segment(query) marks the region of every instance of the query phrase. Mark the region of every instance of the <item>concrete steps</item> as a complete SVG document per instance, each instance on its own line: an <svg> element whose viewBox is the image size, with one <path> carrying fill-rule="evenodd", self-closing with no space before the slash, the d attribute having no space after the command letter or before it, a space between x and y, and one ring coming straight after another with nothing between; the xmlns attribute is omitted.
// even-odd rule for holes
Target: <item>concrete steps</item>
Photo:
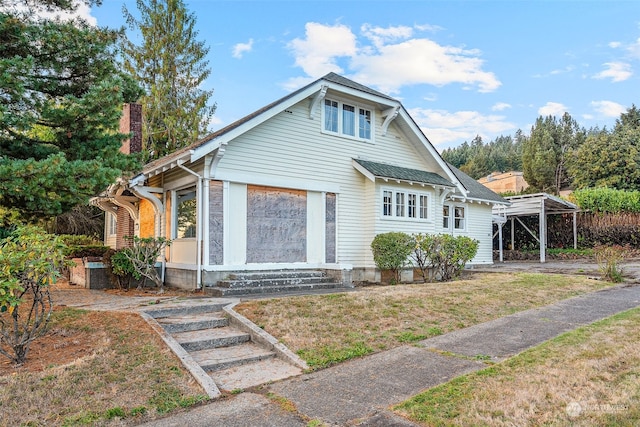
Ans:
<svg viewBox="0 0 640 427"><path fill-rule="evenodd" d="M254 324L244 329L241 324L230 324L229 317L222 308L225 304L202 304L178 306L147 311L178 346L182 348L181 352L186 352L188 358L199 366L198 370L211 377L218 388L229 391L250 387L300 374L302 370L285 360L279 359L276 351L268 345L260 344L252 339L251 328L258 328Z"/></svg>
<svg viewBox="0 0 640 427"><path fill-rule="evenodd" d="M209 286L205 287L205 292L210 295L221 297L249 295L293 293L314 290L334 289L342 287L342 284L337 282L333 278L329 277L322 271L308 270L298 270L294 271L288 270L286 271L273 271L247 272L230 274L226 280L218 281L215 286Z"/></svg>

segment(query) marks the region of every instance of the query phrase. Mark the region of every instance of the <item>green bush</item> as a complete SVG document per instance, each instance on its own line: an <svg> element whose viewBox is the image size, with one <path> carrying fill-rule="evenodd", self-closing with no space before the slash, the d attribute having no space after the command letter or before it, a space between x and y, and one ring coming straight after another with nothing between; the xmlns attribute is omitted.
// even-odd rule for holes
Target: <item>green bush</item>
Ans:
<svg viewBox="0 0 640 427"><path fill-rule="evenodd" d="M583 210L601 213L640 213L640 191L633 191L619 190L603 187L599 188L594 188L579 190L572 193L572 197L576 204Z"/></svg>
<svg viewBox="0 0 640 427"><path fill-rule="evenodd" d="M391 271L394 277L394 282L399 282L399 272L408 262L408 258L412 250L412 238L408 234L401 232L388 232L376 235L371 244L371 248L376 266L381 270L387 270Z"/></svg>
<svg viewBox="0 0 640 427"><path fill-rule="evenodd" d="M10 236L0 241L0 353L18 365L25 361L31 343L45 332L53 307L48 285L54 282L59 275L59 270L65 265L64 244L59 237L46 233L43 229L33 226L20 226Z"/></svg>
<svg viewBox="0 0 640 427"><path fill-rule="evenodd" d="M476 255L479 241L465 236L453 236L446 234L435 235L421 234L414 234L412 237L413 241L411 257L425 282L434 280L447 281L459 276L467 262L471 260Z"/></svg>
<svg viewBox="0 0 640 427"><path fill-rule="evenodd" d="M94 238L86 235L58 235L61 240L67 247L65 250L65 256L69 258L99 257L103 257L106 252L108 251L109 247L105 246Z"/></svg>
<svg viewBox="0 0 640 427"><path fill-rule="evenodd" d="M110 280L118 289L129 289L133 280L135 272L134 266L127 256L123 253L128 249L128 248L117 250L110 249L106 251L103 257L103 262Z"/></svg>

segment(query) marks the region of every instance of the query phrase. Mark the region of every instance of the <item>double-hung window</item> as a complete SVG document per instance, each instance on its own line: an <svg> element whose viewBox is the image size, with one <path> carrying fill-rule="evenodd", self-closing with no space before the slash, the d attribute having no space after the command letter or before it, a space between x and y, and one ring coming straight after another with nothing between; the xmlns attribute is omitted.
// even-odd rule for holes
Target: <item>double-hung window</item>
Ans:
<svg viewBox="0 0 640 427"><path fill-rule="evenodd" d="M371 110L349 103L328 99L324 99L324 110L323 131L329 132L348 137L368 141L372 141L372 126L373 114Z"/></svg>
<svg viewBox="0 0 640 427"><path fill-rule="evenodd" d="M174 238L180 239L183 238L192 238L196 237L196 211L197 207L196 196L196 191L195 187L177 191L177 204L175 210L176 228Z"/></svg>
<svg viewBox="0 0 640 427"><path fill-rule="evenodd" d="M117 234L117 218L115 214L107 214L107 218L106 216L108 227L107 231L109 236L112 236Z"/></svg>
<svg viewBox="0 0 640 427"><path fill-rule="evenodd" d="M382 218L394 218L416 220L426 220L430 219L429 214L429 204L430 196L425 193L420 193L411 191L382 189Z"/></svg>
<svg viewBox="0 0 640 427"><path fill-rule="evenodd" d="M450 229L452 224L454 230L465 230L466 226L465 207L461 206L457 206L443 205L443 229Z"/></svg>
<svg viewBox="0 0 640 427"><path fill-rule="evenodd" d="M454 209L454 229L459 230L464 230L465 228L465 209L464 207L456 206Z"/></svg>

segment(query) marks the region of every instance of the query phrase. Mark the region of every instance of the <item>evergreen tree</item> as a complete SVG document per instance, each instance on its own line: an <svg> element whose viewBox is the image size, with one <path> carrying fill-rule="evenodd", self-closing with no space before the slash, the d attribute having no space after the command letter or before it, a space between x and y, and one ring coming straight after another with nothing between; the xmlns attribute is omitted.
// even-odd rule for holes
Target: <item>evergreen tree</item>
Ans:
<svg viewBox="0 0 640 427"><path fill-rule="evenodd" d="M567 171L568 165L576 151L583 143L586 133L569 114L565 113L559 121L555 116L539 117L531 130L530 136L524 139L522 155L524 178L532 187L540 191L551 192L558 195L561 188L571 185L571 180Z"/></svg>
<svg viewBox="0 0 640 427"><path fill-rule="evenodd" d="M32 7L38 4L28 0L24 0L22 12L4 7L0 12L0 124L0 221L10 211L30 220L61 214L100 192L124 172L133 171L138 164L133 159L119 152L122 141L127 135L118 134L122 103L135 101L142 92L134 81L119 71L113 53L119 34L111 30L96 28L79 19L69 22L34 18ZM63 0L45 0L39 5L51 10L73 10L74 2Z"/></svg>
<svg viewBox="0 0 640 427"><path fill-rule="evenodd" d="M522 167L522 160L521 156L522 142L520 138L514 142L513 137L507 136L500 136L487 144L484 144L480 136L476 136L470 145L468 142L464 142L461 146L444 150L442 154L443 159L466 173L476 179L489 175L493 172L520 171Z"/></svg>
<svg viewBox="0 0 640 427"><path fill-rule="evenodd" d="M143 108L143 148L151 159L161 157L177 149L188 145L206 134L210 119L215 110L215 106L208 103L213 91L202 89L202 85L209 75L208 61L204 59L209 49L201 42L196 40L198 33L194 28L196 20L194 14L188 12L182 0L137 0L137 7L141 16L138 20L124 7L123 12L130 28L139 30L142 38L141 44L137 45L126 39L123 44L124 68L143 86L146 92L141 101Z"/></svg>
<svg viewBox="0 0 640 427"><path fill-rule="evenodd" d="M576 151L576 160L571 166L571 172L574 177L575 187L579 189L601 187L608 187L623 190L640 190L640 112L634 105L621 115L612 131L602 130L597 130L590 132L585 143Z"/></svg>

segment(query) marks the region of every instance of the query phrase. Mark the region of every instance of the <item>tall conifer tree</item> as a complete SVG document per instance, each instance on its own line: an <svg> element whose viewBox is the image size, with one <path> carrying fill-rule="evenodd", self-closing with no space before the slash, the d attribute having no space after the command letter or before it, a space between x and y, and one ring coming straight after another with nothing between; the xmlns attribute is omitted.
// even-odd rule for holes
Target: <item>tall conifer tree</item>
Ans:
<svg viewBox="0 0 640 427"><path fill-rule="evenodd" d="M73 11L76 3L68 0L17 0L11 2L12 8L0 0L0 124L0 225L9 210L26 220L42 219L66 212L104 189L124 172L134 170L138 163L118 151L126 136L118 133L123 103L135 101L141 94L140 88L130 77L119 71L114 53L119 33L111 30L92 27L82 20L66 21L39 18L34 7L43 7L50 11Z"/></svg>
<svg viewBox="0 0 640 427"><path fill-rule="evenodd" d="M216 107L208 102L214 91L204 89L203 84L211 72L205 59L209 49L203 42L197 40L198 33L195 29L196 17L188 12L182 0L137 0L137 7L141 18L136 18L127 8L123 7L124 16L130 28L139 30L142 44L138 45L129 40L125 40L122 47L125 70L133 76L144 88L146 93L141 100L143 107L143 148L150 158L161 157L177 149L188 145L206 134L208 125Z"/></svg>

